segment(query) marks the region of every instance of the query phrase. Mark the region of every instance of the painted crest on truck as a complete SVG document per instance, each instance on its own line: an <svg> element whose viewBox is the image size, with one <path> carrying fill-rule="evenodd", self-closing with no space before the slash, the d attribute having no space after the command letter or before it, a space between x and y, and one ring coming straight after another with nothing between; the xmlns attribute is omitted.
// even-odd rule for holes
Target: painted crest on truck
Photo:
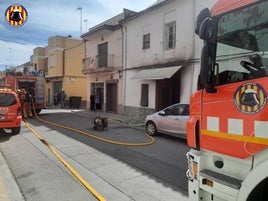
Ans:
<svg viewBox="0 0 268 201"><path fill-rule="evenodd" d="M255 114L261 111L266 105L266 93L263 87L260 85L256 83L246 83L242 85L241 85L236 91L234 95L234 102L236 106L237 109L242 112L248 114Z"/></svg>

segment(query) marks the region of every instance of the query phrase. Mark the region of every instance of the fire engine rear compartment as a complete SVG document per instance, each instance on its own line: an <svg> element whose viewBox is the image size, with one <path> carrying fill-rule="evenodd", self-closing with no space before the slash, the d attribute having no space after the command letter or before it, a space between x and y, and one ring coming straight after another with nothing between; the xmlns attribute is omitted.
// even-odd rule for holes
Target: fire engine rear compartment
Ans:
<svg viewBox="0 0 268 201"><path fill-rule="evenodd" d="M15 80L11 82L12 78L8 78L10 79L10 82L9 83L14 86L14 90L21 89L23 88L31 94L33 98L36 113L38 113L43 109L45 108L44 88L44 78L40 76L17 76L13 78Z"/></svg>
<svg viewBox="0 0 268 201"><path fill-rule="evenodd" d="M17 85L18 89L22 89L23 88L27 90L28 90L32 87L35 88L35 81L33 80L18 80L18 87Z"/></svg>

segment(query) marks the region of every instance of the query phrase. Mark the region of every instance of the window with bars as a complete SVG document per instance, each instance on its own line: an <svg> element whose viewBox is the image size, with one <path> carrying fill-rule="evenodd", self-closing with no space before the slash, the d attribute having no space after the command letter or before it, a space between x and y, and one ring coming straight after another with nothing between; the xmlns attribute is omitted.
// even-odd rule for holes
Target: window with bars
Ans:
<svg viewBox="0 0 268 201"><path fill-rule="evenodd" d="M167 24L166 27L166 49L174 49L176 44L176 25L174 21L173 23Z"/></svg>
<svg viewBox="0 0 268 201"><path fill-rule="evenodd" d="M143 49L149 49L150 47L150 34L147 34L143 35Z"/></svg>

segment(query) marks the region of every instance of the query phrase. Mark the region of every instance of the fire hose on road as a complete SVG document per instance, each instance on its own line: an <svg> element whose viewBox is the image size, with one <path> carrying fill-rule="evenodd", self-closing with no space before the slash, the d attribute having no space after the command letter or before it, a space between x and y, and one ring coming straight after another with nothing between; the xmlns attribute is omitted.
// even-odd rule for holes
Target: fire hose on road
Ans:
<svg viewBox="0 0 268 201"><path fill-rule="evenodd" d="M25 121L26 126L41 142L47 146L47 147L63 165L79 180L81 184L87 188L99 201L105 201L106 199L100 194L74 169L57 151L53 146L44 139L30 126L29 122ZM146 135L150 140L149 142L141 143L133 143L119 142L102 138L92 134L73 128L63 125L55 123L39 118L35 112L34 113L35 117L40 121L45 123L51 125L69 130L95 139L98 140L108 143L124 146L146 146L150 145L154 143L154 138L145 133Z"/></svg>

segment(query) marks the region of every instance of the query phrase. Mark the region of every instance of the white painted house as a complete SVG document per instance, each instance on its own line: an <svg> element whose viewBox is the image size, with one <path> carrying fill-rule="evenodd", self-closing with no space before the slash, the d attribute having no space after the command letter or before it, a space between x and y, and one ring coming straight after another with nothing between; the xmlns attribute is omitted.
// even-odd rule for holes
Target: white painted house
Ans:
<svg viewBox="0 0 268 201"><path fill-rule="evenodd" d="M202 44L201 40L194 34L194 29L195 19L200 10L211 5L216 0L158 0L155 4L140 12L135 12L125 9L124 12L89 29L89 31L81 36L85 42L86 55L85 55L83 72L88 78L87 85L88 87L87 108L90 108L90 94L100 95L100 110L120 114L143 117L153 112L175 103L180 102L188 103L191 95L196 89L199 70L199 61Z"/></svg>
<svg viewBox="0 0 268 201"><path fill-rule="evenodd" d="M164 108L165 107L178 102L188 103L191 95L196 89L199 70L199 64L201 48L201 41L194 33L194 29L195 19L200 10L211 5L215 1L211 0L160 0L150 7L123 21L123 62L123 96L124 114L132 116L144 116L150 113Z"/></svg>

